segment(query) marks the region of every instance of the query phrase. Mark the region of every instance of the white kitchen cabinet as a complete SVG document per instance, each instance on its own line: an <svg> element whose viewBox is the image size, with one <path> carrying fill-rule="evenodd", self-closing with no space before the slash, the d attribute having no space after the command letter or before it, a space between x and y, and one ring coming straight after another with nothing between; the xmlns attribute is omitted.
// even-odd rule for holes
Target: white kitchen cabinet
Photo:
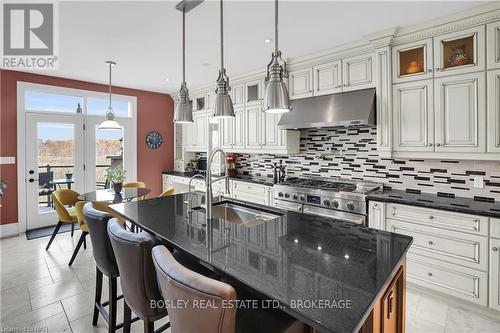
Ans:
<svg viewBox="0 0 500 333"><path fill-rule="evenodd" d="M195 132L196 132L195 125L194 123L183 123L182 126L182 141L184 148L188 149L196 147L195 146L196 141Z"/></svg>
<svg viewBox="0 0 500 333"><path fill-rule="evenodd" d="M309 97L313 96L313 87L312 72L312 68L302 69L289 72L289 91L290 99L297 99L302 98Z"/></svg>
<svg viewBox="0 0 500 333"><path fill-rule="evenodd" d="M491 218L490 221L490 237L500 239L500 218Z"/></svg>
<svg viewBox="0 0 500 333"><path fill-rule="evenodd" d="M402 45L393 47L392 52L392 61L393 83L399 83L417 80L429 79L433 78L433 42L432 38L427 39Z"/></svg>
<svg viewBox="0 0 500 333"><path fill-rule="evenodd" d="M280 148L280 138L281 132L278 127L278 123L282 115L283 114L266 113L262 113L262 128L264 129L262 132L262 143L269 149L276 148Z"/></svg>
<svg viewBox="0 0 500 333"><path fill-rule="evenodd" d="M262 145L261 140L262 135L261 121L262 111L260 105L249 107L245 108L245 148L250 149L260 149Z"/></svg>
<svg viewBox="0 0 500 333"><path fill-rule="evenodd" d="M231 88L231 96L234 107L242 107L244 104L244 93L245 89L244 84L236 84L238 85L233 85Z"/></svg>
<svg viewBox="0 0 500 333"><path fill-rule="evenodd" d="M235 149L244 147L244 108L234 108L235 118L224 118L220 120L221 140L222 148L227 149Z"/></svg>
<svg viewBox="0 0 500 333"><path fill-rule="evenodd" d="M486 110L485 103L486 101L485 76L484 72L475 73L445 77L434 80L435 116L435 152L486 152Z"/></svg>
<svg viewBox="0 0 500 333"><path fill-rule="evenodd" d="M433 80L424 80L420 81L398 84L393 86L393 129L394 151L417 151L430 152L434 151L434 129L433 84Z"/></svg>
<svg viewBox="0 0 500 333"><path fill-rule="evenodd" d="M173 187L172 182L172 177L168 175L164 174L162 176L162 192L168 189Z"/></svg>
<svg viewBox="0 0 500 333"><path fill-rule="evenodd" d="M487 69L491 69L500 68L500 21L496 21L491 23L487 25L487 42L486 46L487 50Z"/></svg>
<svg viewBox="0 0 500 333"><path fill-rule="evenodd" d="M349 91L375 87L375 84L373 78L373 66L374 60L372 55L364 55L347 58L342 60L342 68L343 72L342 76L343 86L343 92Z"/></svg>
<svg viewBox="0 0 500 333"><path fill-rule="evenodd" d="M385 230L386 229L385 220L385 202L369 201L368 224L369 227L381 230Z"/></svg>
<svg viewBox="0 0 500 333"><path fill-rule="evenodd" d="M205 148L207 147L208 131L208 122L207 113L205 112L201 112L197 113L194 113L193 115L195 134L194 132L195 138L195 147L198 148Z"/></svg>
<svg viewBox="0 0 500 333"><path fill-rule="evenodd" d="M490 255L489 290L489 307L496 310L500 311L500 239L496 239L490 238Z"/></svg>
<svg viewBox="0 0 500 333"><path fill-rule="evenodd" d="M488 152L496 153L500 153L500 69L487 72L487 85L488 89L487 96L487 127L488 139L487 137L488 144L487 148Z"/></svg>
<svg viewBox="0 0 500 333"><path fill-rule="evenodd" d="M446 34L434 37L434 76L437 77L462 74L485 70L486 51L485 42L485 26L483 25ZM468 55L471 63L463 65L452 65L453 55L457 52L462 53L461 51L456 48L462 49L464 53Z"/></svg>
<svg viewBox="0 0 500 333"><path fill-rule="evenodd" d="M195 112L198 111L202 111L206 109L206 95L204 94L200 95L198 95L193 98L192 106L192 110Z"/></svg>
<svg viewBox="0 0 500 333"><path fill-rule="evenodd" d="M254 81L246 82L244 86L245 86L245 103L247 106L252 105L260 105L262 100L264 84L263 85L263 80L259 79Z"/></svg>
<svg viewBox="0 0 500 333"><path fill-rule="evenodd" d="M240 181L234 180L232 182L232 197L239 200L251 202L264 205L270 205L270 197L272 194L272 187L267 186L263 185Z"/></svg>
<svg viewBox="0 0 500 333"><path fill-rule="evenodd" d="M342 91L342 62L339 60L315 66L313 66L313 77L314 95L317 96L328 94L337 93Z"/></svg>
<svg viewBox="0 0 500 333"><path fill-rule="evenodd" d="M407 274L408 282L423 286L429 289L434 290L474 303L487 307L488 291L488 273L464 267L451 264L440 260L409 253L407 257Z"/></svg>

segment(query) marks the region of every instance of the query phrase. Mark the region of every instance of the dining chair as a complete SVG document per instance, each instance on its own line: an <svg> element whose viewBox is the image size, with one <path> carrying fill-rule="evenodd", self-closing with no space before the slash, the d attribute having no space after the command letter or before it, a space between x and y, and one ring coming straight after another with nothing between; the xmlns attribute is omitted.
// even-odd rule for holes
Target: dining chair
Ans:
<svg viewBox="0 0 500 333"><path fill-rule="evenodd" d="M115 254L116 260L120 274L120 280L122 291L124 295L124 322L123 333L130 333L131 311L144 321L144 333L161 332L170 327L170 323L168 322L154 332L154 322L169 315L165 307L155 307L150 305L153 303L160 304L163 299L160 292L156 278L155 268L152 261L151 252L153 247L160 243L155 237L146 232L134 233L126 230L123 225L116 220L110 220L107 226L109 237Z"/></svg>
<svg viewBox="0 0 500 333"><path fill-rule="evenodd" d="M72 266L73 263L83 243L84 249L86 249L86 238L88 234L88 227L86 223L85 222L85 217L83 212L83 208L86 202L84 201L80 201L75 204L74 210L75 208L75 213L77 217L77 221L80 227L81 232L82 232L80 237L75 248L69 263L68 266Z"/></svg>
<svg viewBox="0 0 500 333"><path fill-rule="evenodd" d="M188 332L227 333L248 333L252 332L287 333L302 333L307 331L307 327L301 322L279 310L269 309L258 309L238 310L234 305L237 299L237 292L231 285L199 274L188 269L179 263L165 246L155 246L152 251L153 262L155 266L159 286L165 302L181 299L188 301L188 305L181 308L169 307L169 318L171 326L171 333ZM211 304L210 308L195 307L193 304Z"/></svg>
<svg viewBox="0 0 500 333"><path fill-rule="evenodd" d="M110 220L118 221L106 212L96 209L91 202L86 202L83 208L86 223L87 223L93 250L93 254L96 265L96 282L92 324L96 327L100 313L108 326L108 332L112 333L124 326L122 323L117 324L117 301L124 297L117 294L117 279L120 275L111 243L107 231L107 225ZM107 301L101 303L103 279L103 275L107 276L109 297ZM109 306L107 312L105 306Z"/></svg>
<svg viewBox="0 0 500 333"><path fill-rule="evenodd" d="M145 188L146 186L144 182L137 181L135 182L127 182L123 183L123 188Z"/></svg>
<svg viewBox="0 0 500 333"><path fill-rule="evenodd" d="M168 196L175 194L174 192L175 192L174 188L168 188L168 189L162 192L159 196L159 197L163 197Z"/></svg>
<svg viewBox="0 0 500 333"><path fill-rule="evenodd" d="M58 215L59 220L54 230L46 247L48 251L52 243L59 230L64 223L71 223L71 237L74 233L74 224L78 222L74 207L66 207L69 206L73 206L79 201L78 199L79 193L75 191L67 189L60 189L52 192L52 197L55 209Z"/></svg>

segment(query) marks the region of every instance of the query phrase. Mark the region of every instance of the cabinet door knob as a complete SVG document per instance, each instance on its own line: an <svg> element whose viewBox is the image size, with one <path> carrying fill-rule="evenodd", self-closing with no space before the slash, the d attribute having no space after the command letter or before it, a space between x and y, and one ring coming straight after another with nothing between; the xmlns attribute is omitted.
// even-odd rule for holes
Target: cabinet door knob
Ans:
<svg viewBox="0 0 500 333"><path fill-rule="evenodd" d="M430 272L428 272L427 275L431 277L433 274Z"/></svg>
<svg viewBox="0 0 500 333"><path fill-rule="evenodd" d="M434 70L436 71L440 71L440 68L438 67Z"/></svg>
<svg viewBox="0 0 500 333"><path fill-rule="evenodd" d="M427 72L431 73L433 70L432 69L428 69Z"/></svg>
<svg viewBox="0 0 500 333"><path fill-rule="evenodd" d="M498 251L498 248L497 247L493 247L492 250L493 251Z"/></svg>
<svg viewBox="0 0 500 333"><path fill-rule="evenodd" d="M434 244L433 241L428 241L429 246L430 245L433 245Z"/></svg>
<svg viewBox="0 0 500 333"><path fill-rule="evenodd" d="M439 143L437 143L436 146L439 147L442 145Z"/></svg>
<svg viewBox="0 0 500 333"><path fill-rule="evenodd" d="M374 204L373 207L378 207L378 204Z"/></svg>
<svg viewBox="0 0 500 333"><path fill-rule="evenodd" d="M430 215L429 218L429 219L433 220L431 219L434 219L434 216Z"/></svg>
<svg viewBox="0 0 500 333"><path fill-rule="evenodd" d="M434 145L431 143L429 143L428 146L431 147Z"/></svg>

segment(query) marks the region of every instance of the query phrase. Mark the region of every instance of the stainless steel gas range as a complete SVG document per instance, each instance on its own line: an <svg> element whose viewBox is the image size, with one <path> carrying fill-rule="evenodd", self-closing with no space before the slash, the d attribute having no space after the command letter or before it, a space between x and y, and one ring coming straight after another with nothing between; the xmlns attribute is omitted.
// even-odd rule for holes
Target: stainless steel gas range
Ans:
<svg viewBox="0 0 500 333"><path fill-rule="evenodd" d="M369 193L383 190L383 185L371 182L361 182L339 178L330 178L326 180L322 178L289 178L284 182L274 186L274 197L276 207L291 210L298 211L303 213L323 216L366 225L367 220L366 195Z"/></svg>

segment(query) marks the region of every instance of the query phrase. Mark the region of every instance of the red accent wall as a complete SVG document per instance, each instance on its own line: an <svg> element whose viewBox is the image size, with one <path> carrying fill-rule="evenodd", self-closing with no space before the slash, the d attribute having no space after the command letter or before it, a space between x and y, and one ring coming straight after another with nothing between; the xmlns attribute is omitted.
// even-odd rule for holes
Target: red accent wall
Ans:
<svg viewBox="0 0 500 333"><path fill-rule="evenodd" d="M173 170L173 101L170 95L127 88L113 87L113 92L119 94L137 96L137 172L138 180L145 182L148 187L152 189L150 196L158 195L161 191L162 182L161 177L162 170ZM103 92L107 92L107 85L15 71L0 70L0 157L15 156L17 161L17 81L27 82ZM6 181L8 186L4 196L0 198L0 224L5 224L18 222L17 189L17 165L0 165L0 179ZM162 135L164 142L159 148L154 150L147 147L145 143L145 136L152 130L158 131Z"/></svg>

